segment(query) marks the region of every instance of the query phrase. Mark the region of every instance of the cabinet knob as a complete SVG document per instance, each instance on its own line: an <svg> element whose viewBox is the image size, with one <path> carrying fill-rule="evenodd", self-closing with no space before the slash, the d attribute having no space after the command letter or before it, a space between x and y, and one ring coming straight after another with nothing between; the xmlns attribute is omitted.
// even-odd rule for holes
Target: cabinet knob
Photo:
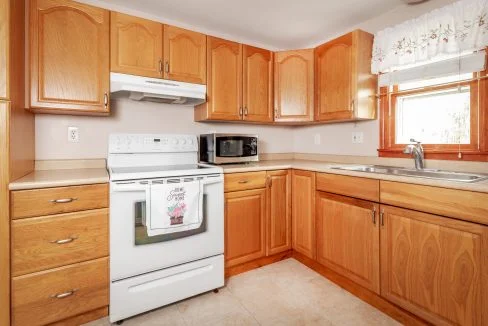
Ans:
<svg viewBox="0 0 488 326"><path fill-rule="evenodd" d="M61 199L53 199L49 201L53 203L55 204L70 203L78 199L79 198L63 198Z"/></svg>
<svg viewBox="0 0 488 326"><path fill-rule="evenodd" d="M159 72L162 76L163 72L163 62L161 58L159 61Z"/></svg>
<svg viewBox="0 0 488 326"><path fill-rule="evenodd" d="M248 114L248 109L246 105L244 108L244 115L247 116Z"/></svg>
<svg viewBox="0 0 488 326"><path fill-rule="evenodd" d="M70 238L62 239L58 240L50 241L50 243L57 244L65 244L70 243L77 239L77 237L68 237Z"/></svg>
<svg viewBox="0 0 488 326"><path fill-rule="evenodd" d="M372 212L372 221L375 226L376 224L376 206L374 206Z"/></svg>
<svg viewBox="0 0 488 326"><path fill-rule="evenodd" d="M237 182L240 184L245 184L249 182L248 180L241 180Z"/></svg>
<svg viewBox="0 0 488 326"><path fill-rule="evenodd" d="M104 94L104 108L106 109L108 108L109 100L108 94L106 91Z"/></svg>
<svg viewBox="0 0 488 326"><path fill-rule="evenodd" d="M74 294L75 294L76 291L78 291L78 289L73 289L71 290L66 292L53 295L50 296L53 298L58 299L62 299L70 296Z"/></svg>
<svg viewBox="0 0 488 326"><path fill-rule="evenodd" d="M165 72L168 73L169 73L169 63L167 60L165 63Z"/></svg>
<svg viewBox="0 0 488 326"><path fill-rule="evenodd" d="M381 210L380 215L380 222L381 226L384 226L384 210Z"/></svg>

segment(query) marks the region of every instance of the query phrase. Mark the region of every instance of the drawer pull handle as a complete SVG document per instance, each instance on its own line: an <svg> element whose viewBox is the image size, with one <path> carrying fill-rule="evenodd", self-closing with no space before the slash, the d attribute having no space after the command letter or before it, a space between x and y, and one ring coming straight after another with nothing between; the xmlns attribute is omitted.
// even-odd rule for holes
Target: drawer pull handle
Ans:
<svg viewBox="0 0 488 326"><path fill-rule="evenodd" d="M249 182L248 180L241 180L237 182L240 184L245 184Z"/></svg>
<svg viewBox="0 0 488 326"><path fill-rule="evenodd" d="M376 224L376 206L374 206L372 212L372 221L375 226Z"/></svg>
<svg viewBox="0 0 488 326"><path fill-rule="evenodd" d="M65 244L70 243L77 239L77 237L71 237L69 238L63 239L51 241L51 243L58 244Z"/></svg>
<svg viewBox="0 0 488 326"><path fill-rule="evenodd" d="M49 201L53 203L55 204L62 203L69 203L74 201L78 199L79 198L64 198L62 199L54 199Z"/></svg>
<svg viewBox="0 0 488 326"><path fill-rule="evenodd" d="M78 289L74 289L63 293L52 295L50 296L53 298L58 299L62 299L70 296L74 294L77 290Z"/></svg>

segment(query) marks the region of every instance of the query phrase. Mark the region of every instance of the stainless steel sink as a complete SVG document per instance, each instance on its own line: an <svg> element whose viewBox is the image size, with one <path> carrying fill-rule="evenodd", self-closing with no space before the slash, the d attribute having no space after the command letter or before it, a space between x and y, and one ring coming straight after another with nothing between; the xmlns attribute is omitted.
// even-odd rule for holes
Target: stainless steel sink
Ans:
<svg viewBox="0 0 488 326"><path fill-rule="evenodd" d="M488 175L484 174L467 173L447 171L432 169L423 169L419 170L397 167L374 165L345 165L341 166L334 166L330 168L334 169L361 172L377 173L381 174L405 176L424 178L450 181L465 182L476 182L488 179Z"/></svg>

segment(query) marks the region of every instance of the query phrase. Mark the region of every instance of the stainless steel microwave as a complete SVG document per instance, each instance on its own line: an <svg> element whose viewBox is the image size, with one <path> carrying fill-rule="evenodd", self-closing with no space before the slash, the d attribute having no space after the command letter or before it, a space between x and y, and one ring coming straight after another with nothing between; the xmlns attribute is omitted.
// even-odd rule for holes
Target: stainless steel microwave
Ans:
<svg viewBox="0 0 488 326"><path fill-rule="evenodd" d="M254 162L259 160L258 153L258 135L240 134L233 134L213 133L211 134L204 134L200 135L199 158L201 162L216 164Z"/></svg>

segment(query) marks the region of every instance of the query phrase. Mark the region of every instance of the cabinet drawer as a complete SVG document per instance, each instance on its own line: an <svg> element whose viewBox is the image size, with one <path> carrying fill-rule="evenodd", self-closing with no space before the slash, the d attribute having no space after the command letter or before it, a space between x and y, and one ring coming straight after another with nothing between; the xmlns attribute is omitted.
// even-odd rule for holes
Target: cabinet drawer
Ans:
<svg viewBox="0 0 488 326"><path fill-rule="evenodd" d="M317 173L316 184L317 190L363 199L375 202L379 202L379 180L358 177L321 173Z"/></svg>
<svg viewBox="0 0 488 326"><path fill-rule="evenodd" d="M488 194L484 193L428 186L387 181L381 181L381 202L387 204L444 216L451 217L483 224L488 225Z"/></svg>
<svg viewBox="0 0 488 326"><path fill-rule="evenodd" d="M12 307L13 325L44 325L105 306L109 304L108 275L108 257L67 266L55 269L13 278L12 283Z"/></svg>
<svg viewBox="0 0 488 326"><path fill-rule="evenodd" d="M252 189L265 188L266 184L266 171L260 171L258 172L249 172L241 173L225 174L224 185L224 191L228 192Z"/></svg>
<svg viewBox="0 0 488 326"><path fill-rule="evenodd" d="M12 221L12 275L16 276L79 262L101 257L108 256L108 209L94 210L57 215L16 220Z"/></svg>
<svg viewBox="0 0 488 326"><path fill-rule="evenodd" d="M72 186L68 187L50 188L29 190L15 191L12 192L11 205L12 219L63 213L108 207L108 184L96 184L94 185Z"/></svg>

